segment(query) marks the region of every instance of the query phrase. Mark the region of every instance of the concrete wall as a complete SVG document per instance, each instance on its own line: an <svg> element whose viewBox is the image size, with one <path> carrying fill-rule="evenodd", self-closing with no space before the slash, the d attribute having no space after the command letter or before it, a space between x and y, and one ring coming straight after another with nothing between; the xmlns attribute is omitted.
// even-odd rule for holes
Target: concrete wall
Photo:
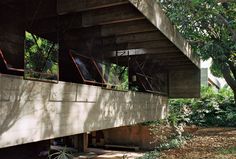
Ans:
<svg viewBox="0 0 236 159"><path fill-rule="evenodd" d="M201 85L206 86L208 86L208 68L201 68Z"/></svg>
<svg viewBox="0 0 236 159"><path fill-rule="evenodd" d="M163 118L166 114L167 108L167 97L163 97L155 95L142 93L113 91L100 88L100 87L76 84L61 82L57 84L23 80L23 78L19 77L0 74L0 148L5 147L48 139L58 137L76 134L103 129L133 124L159 118Z"/></svg>
<svg viewBox="0 0 236 159"><path fill-rule="evenodd" d="M152 150L157 146L155 142L154 144L154 139L148 127L146 126L139 125L136 125L132 126L127 126L116 128L111 129L107 129L103 131L104 135L104 140L105 144L117 145L134 146L138 146L140 149L145 150Z"/></svg>
<svg viewBox="0 0 236 159"><path fill-rule="evenodd" d="M169 72L169 97L172 98L199 98L200 96L200 70L198 69L184 69L182 70L173 70Z"/></svg>

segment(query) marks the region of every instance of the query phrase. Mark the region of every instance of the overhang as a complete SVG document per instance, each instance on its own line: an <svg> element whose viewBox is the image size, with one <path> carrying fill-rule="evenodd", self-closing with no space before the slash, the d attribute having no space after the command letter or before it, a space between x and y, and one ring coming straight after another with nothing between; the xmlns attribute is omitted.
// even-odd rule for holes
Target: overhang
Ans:
<svg viewBox="0 0 236 159"><path fill-rule="evenodd" d="M191 52L191 48L187 41L181 36L164 13L158 3L154 0L49 0L42 0L38 1L32 0L15 1L11 0L5 0L1 2L0 10L1 14L0 19L3 22L0 27L0 45L5 57L9 64L16 68L23 65L18 63L23 56L18 52L23 52L24 36L24 32L27 31L50 40L59 42L61 46L75 50L80 53L97 58L105 58L106 60L115 61L119 60L121 65L127 65L127 59L131 60L135 59L139 63L145 64L145 70L151 70L156 73L161 72L166 72L169 77L169 86L175 85L175 89L182 90L179 92L188 92L188 89L196 89L194 97L199 96L200 85L199 58ZM169 97L177 97L175 92L169 88ZM183 76L187 69L190 72L187 76ZM175 80L180 80L177 88ZM184 83L180 83L184 79L189 79ZM11 53L7 53L10 49Z"/></svg>

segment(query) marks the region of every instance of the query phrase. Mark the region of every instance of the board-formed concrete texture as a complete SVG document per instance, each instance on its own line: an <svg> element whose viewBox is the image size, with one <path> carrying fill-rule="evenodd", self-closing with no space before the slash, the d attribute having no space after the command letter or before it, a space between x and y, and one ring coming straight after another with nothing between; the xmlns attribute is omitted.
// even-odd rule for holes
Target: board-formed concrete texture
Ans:
<svg viewBox="0 0 236 159"><path fill-rule="evenodd" d="M15 68L23 69L24 65L24 53L23 49L25 32L26 30L40 36L53 41L58 41L58 35L60 35L60 45L68 49L76 50L89 56L92 55L96 58L103 58L109 61L119 61L121 65L127 66L127 59L137 59L139 64L145 63L144 70L153 71L148 74L159 74L165 72L169 76L171 83L168 91L175 97L199 97L200 91L200 83L198 79L200 78L199 68L200 60L195 54L191 52L191 48L187 41L184 39L164 13L156 0L49 0L43 0L39 8L37 3L33 0L22 1L6 0L0 0L0 7L0 21L5 22L0 25L0 48L9 65ZM68 73L74 76L74 74L68 63L70 62L59 56L60 66L60 77ZM181 82L181 78L186 79L191 87L186 89L185 82ZM179 74L180 71L186 70L195 72L191 74ZM177 74L184 76L179 77L180 81L174 81ZM61 80L67 81L71 81L71 79L62 78ZM10 74L8 70L1 73ZM59 55L66 54L66 52L60 52ZM119 52L123 55L116 57ZM176 82L179 86L174 86Z"/></svg>
<svg viewBox="0 0 236 159"><path fill-rule="evenodd" d="M201 79L200 78L200 73L198 69L193 69L191 70L186 69L182 70L178 70L170 71L169 74L169 97L172 98L184 98L182 97L189 98L196 97L196 98L200 97L200 84L196 84L196 83L200 83Z"/></svg>
<svg viewBox="0 0 236 159"><path fill-rule="evenodd" d="M125 92L102 89L101 87L62 82L57 84L33 81L25 80L21 77L0 74L0 144L0 148L27 143L71 135L98 130L134 124L147 121L164 118L167 112L167 97L160 96L146 93L130 92L132 91Z"/></svg>
<svg viewBox="0 0 236 159"><path fill-rule="evenodd" d="M200 62L199 57L198 57L193 53L192 53L190 44L186 41L172 24L170 20L167 17L156 0L129 0L149 21L155 26L174 44L197 66L200 67Z"/></svg>

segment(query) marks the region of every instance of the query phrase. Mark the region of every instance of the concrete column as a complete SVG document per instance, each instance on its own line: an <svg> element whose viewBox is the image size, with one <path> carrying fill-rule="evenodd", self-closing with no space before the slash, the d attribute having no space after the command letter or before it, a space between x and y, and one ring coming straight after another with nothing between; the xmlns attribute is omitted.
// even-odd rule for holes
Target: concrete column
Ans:
<svg viewBox="0 0 236 159"><path fill-rule="evenodd" d="M80 134L73 137L74 139L73 143L74 143L75 148L80 152L87 152L88 150L87 151L88 147L88 137L87 133L82 133L84 134Z"/></svg>

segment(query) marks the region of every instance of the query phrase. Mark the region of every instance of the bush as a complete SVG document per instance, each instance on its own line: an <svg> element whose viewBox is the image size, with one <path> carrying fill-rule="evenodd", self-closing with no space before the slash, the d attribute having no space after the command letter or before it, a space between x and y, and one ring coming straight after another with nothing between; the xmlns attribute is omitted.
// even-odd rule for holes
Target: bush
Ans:
<svg viewBox="0 0 236 159"><path fill-rule="evenodd" d="M234 99L232 91L226 88L221 89L219 92L215 92L212 88L208 87L203 87L201 93L201 98L199 99L180 99L170 100L169 104L170 110L168 120L174 125L181 123L192 124L202 126L232 126L230 127L236 126L236 107L234 103Z"/></svg>
<svg viewBox="0 0 236 159"><path fill-rule="evenodd" d="M137 158L140 159L156 159L160 156L160 152L156 150L152 151L146 153L141 157Z"/></svg>

